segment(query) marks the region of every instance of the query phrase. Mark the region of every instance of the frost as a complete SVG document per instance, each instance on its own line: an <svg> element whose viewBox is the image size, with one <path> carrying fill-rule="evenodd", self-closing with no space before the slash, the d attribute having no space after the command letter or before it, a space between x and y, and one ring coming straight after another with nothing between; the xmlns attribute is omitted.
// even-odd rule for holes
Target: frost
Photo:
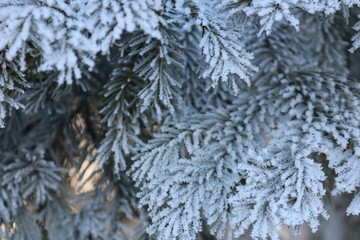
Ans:
<svg viewBox="0 0 360 240"><path fill-rule="evenodd" d="M358 216L360 200L360 113L359 54L355 51L360 45L359 0L353 0L143 0L5 0L0 3L0 198L0 238L13 239L175 239L196 240L201 235L212 235L219 239L241 238L248 232L253 239L279 239L278 230L283 226L296 227L306 224L315 232L319 227L321 218L329 218L325 198L346 193L354 196L346 212Z"/></svg>
<svg viewBox="0 0 360 240"><path fill-rule="evenodd" d="M12 60L17 56L18 52L35 47L43 58L39 70L44 71L59 70L58 83L72 83L73 79L80 79L83 66L91 68L94 66L94 60L98 52L107 53L110 47L119 39L124 31L131 32L137 30L139 26L147 33L160 37L156 29L159 20L155 12L161 7L160 1L156 0L144 1L121 2L104 0L105 1L83 1L41 0L37 1L21 1L5 4L0 10L0 29L7 37L0 40L0 50L6 50L6 60Z"/></svg>
<svg viewBox="0 0 360 240"><path fill-rule="evenodd" d="M231 104L217 109L211 108L203 114L183 116L181 120L167 123L139 153L133 157L134 162L129 173L141 188L139 195L141 204L148 206L150 215L153 221L147 230L161 239L195 239L196 233L201 231L198 212L202 212L212 232L220 239L225 236L232 238L241 236L250 227L253 239L278 238L276 231L281 225L296 226L308 224L314 232L318 229L320 217L328 218L323 199L326 193L326 176L322 160L323 155L329 161L329 165L337 174L334 193L355 191L359 187L358 170L355 164L358 152L351 152L348 147L358 149L359 123L357 111L359 104L358 86L344 71L340 74L333 72L334 69L346 69L345 55L336 55L346 50L345 43L337 46L338 50L330 49L329 41L312 42L312 37L319 34L305 29L301 34L282 23L275 23L271 35L257 37L256 26L261 25L261 20L255 19L242 30L250 34L244 38L244 43L249 50L254 52L254 63L259 65L260 72L256 72L252 90L242 90ZM330 20L317 25L324 34L328 34L334 23ZM355 206L357 197L348 209L348 213L357 213ZM313 24L317 17L304 15L300 18L308 18L308 24ZM304 49L311 49L315 53L310 53ZM336 42L335 36L328 40Z"/></svg>
<svg viewBox="0 0 360 240"><path fill-rule="evenodd" d="M4 127L4 123L3 121L7 115L7 110L9 106L17 109L24 107L18 100L18 95L24 93L24 88L29 87L24 78L24 74L19 70L17 66L16 61L7 61L5 58L3 53L0 53L0 62L1 66L0 75L0 128Z"/></svg>

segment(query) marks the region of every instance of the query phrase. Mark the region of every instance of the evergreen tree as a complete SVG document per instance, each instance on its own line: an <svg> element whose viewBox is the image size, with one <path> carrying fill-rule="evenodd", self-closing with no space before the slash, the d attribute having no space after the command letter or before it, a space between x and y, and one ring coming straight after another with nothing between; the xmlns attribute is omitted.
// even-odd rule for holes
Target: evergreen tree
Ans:
<svg viewBox="0 0 360 240"><path fill-rule="evenodd" d="M200 238L235 239L250 233L252 239L279 239L278 231L282 226L296 227L307 225L316 233L323 218L331 217L329 209L338 195L342 199L352 198L346 209L346 215L360 215L360 73L358 66L360 56L356 49L360 47L360 0L42 0L0 0L0 239L28 240L153 239L166 240L171 239L192 240ZM356 240L360 235L348 223L347 229Z"/></svg>

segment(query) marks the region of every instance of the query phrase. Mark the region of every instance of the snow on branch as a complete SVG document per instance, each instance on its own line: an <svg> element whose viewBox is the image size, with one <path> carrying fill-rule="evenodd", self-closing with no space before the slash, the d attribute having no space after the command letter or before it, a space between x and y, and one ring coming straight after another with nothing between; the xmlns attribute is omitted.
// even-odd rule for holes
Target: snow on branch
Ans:
<svg viewBox="0 0 360 240"><path fill-rule="evenodd" d="M80 79L83 66L91 68L94 66L94 60L98 52L107 53L114 42L119 39L124 31L132 32L140 28L156 37L160 37L157 28L159 18L155 11L160 9L161 5L159 0L139 1L120 1L76 1L50 0L28 1L24 0L3 5L0 9L0 31L6 36L0 40L0 50L6 50L6 60L12 60L22 51L32 48L38 49L39 53L42 57L42 62L39 68L42 71L60 71L58 78L59 83L72 83L73 79Z"/></svg>

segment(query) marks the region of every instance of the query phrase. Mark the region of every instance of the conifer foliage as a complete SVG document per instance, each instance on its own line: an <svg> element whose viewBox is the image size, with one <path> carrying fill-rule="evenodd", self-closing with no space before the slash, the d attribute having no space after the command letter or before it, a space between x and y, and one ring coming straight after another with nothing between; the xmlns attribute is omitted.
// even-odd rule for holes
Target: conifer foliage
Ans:
<svg viewBox="0 0 360 240"><path fill-rule="evenodd" d="M344 194L351 195L352 200L346 210L347 215L360 215L360 74L358 66L360 56L357 51L360 45L360 1L353 0L58 0L1 0L0 8L0 239L30 240L51 239L61 240L124 239L194 240L202 236L224 239L235 239L247 234L253 239L279 239L278 230L283 226L296 227L305 224L317 232L322 220L331 217L327 211L328 197Z"/></svg>

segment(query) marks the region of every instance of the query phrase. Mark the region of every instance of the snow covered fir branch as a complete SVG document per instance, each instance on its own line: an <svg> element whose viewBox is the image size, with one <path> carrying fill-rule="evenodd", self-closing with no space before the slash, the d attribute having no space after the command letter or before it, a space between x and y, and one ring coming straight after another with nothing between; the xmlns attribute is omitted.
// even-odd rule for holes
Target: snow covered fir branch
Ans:
<svg viewBox="0 0 360 240"><path fill-rule="evenodd" d="M333 217L336 199L340 199L343 213L360 225L360 121L360 53L360 0L40 0L0 0L0 239L28 240L155 239L163 240L228 239L284 239L279 233L284 228L308 228L322 239L327 239L320 229ZM344 218L341 231L333 239L360 239L360 231Z"/></svg>

